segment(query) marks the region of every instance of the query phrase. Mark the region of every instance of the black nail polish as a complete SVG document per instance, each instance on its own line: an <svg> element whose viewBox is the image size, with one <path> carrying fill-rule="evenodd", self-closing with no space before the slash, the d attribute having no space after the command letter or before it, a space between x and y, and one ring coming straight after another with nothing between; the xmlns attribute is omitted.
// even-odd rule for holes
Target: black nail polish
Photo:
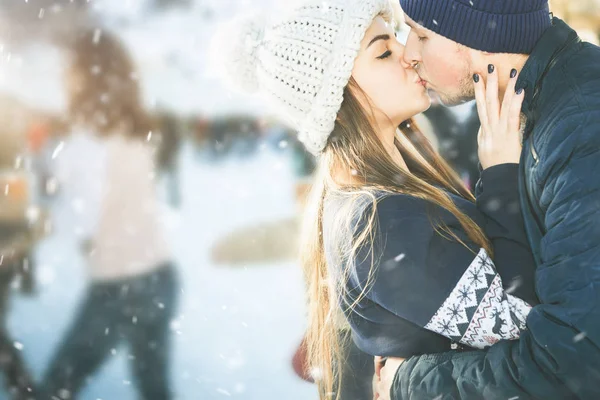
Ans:
<svg viewBox="0 0 600 400"><path fill-rule="evenodd" d="M494 65L490 64L488 66L488 72L489 74L493 73L495 68Z"/></svg>
<svg viewBox="0 0 600 400"><path fill-rule="evenodd" d="M474 74L473 77L473 79L475 83L479 82L479 76L478 74Z"/></svg>
<svg viewBox="0 0 600 400"><path fill-rule="evenodd" d="M517 74L517 70L516 69L512 69L510 74L510 78L512 78L516 77Z"/></svg>
<svg viewBox="0 0 600 400"><path fill-rule="evenodd" d="M522 91L523 93L523 88L519 88L516 92L517 95L521 95Z"/></svg>

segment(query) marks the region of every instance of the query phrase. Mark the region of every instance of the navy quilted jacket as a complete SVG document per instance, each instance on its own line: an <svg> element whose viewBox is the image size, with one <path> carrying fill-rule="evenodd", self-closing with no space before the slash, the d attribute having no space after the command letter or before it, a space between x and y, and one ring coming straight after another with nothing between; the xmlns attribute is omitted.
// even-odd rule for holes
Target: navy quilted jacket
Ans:
<svg viewBox="0 0 600 400"><path fill-rule="evenodd" d="M518 86L526 88L526 95L523 110L528 119L525 132L520 170L520 190L521 204L528 236L537 264L535 286L541 304L533 307L527 319L527 329L517 341L501 341L485 351L433 354L410 358L400 367L392 388L392 399L545 399L600 399L600 48L581 41L573 30L557 18L537 45L520 75Z"/></svg>

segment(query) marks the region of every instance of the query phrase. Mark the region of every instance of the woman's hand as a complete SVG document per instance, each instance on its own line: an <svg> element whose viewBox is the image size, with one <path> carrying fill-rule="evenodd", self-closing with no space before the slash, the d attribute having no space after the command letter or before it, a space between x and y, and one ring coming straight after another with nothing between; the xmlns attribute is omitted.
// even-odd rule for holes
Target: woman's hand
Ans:
<svg viewBox="0 0 600 400"><path fill-rule="evenodd" d="M382 357L376 356L375 359L374 399L377 400L390 400L391 387L398 369L405 359L396 357Z"/></svg>
<svg viewBox="0 0 600 400"><path fill-rule="evenodd" d="M517 79L517 71L513 69L506 90L502 104L499 104L498 83L498 73L491 64L488 69L487 83L478 74L474 74L476 102L481 125L478 135L478 152L480 163L484 169L500 164L511 163L519 163L522 147L520 131L521 108L525 92L521 89L515 92L515 87Z"/></svg>

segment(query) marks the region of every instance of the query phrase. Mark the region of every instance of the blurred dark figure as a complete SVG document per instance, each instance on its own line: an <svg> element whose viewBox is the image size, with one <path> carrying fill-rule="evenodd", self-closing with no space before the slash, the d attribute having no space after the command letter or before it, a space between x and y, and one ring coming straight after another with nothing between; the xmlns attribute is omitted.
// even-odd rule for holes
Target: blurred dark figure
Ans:
<svg viewBox="0 0 600 400"><path fill-rule="evenodd" d="M0 245L3 251L9 250L11 252L16 251L15 256L2 260L0 267L0 369L5 375L5 387L13 400L24 400L28 399L35 400L37 395L33 379L24 363L18 343L11 338L6 325L6 320L9 313L9 302L14 282L20 280L20 290L27 295L34 292L32 267L33 260L29 254L20 254L29 250L32 245L28 226L9 224L0 224Z"/></svg>
<svg viewBox="0 0 600 400"><path fill-rule="evenodd" d="M21 352L22 348L20 344L13 339L8 331L7 320L10 310L10 298L13 293L13 288L18 288L22 294L32 295L34 291L33 267L34 261L32 255L38 242L46 232L46 213L33 205L30 181L31 177L28 171L10 168L0 173L0 187L6 188L0 200L0 370L4 375L4 384L11 399L19 400L34 399L37 394L32 378L23 361Z"/></svg>
<svg viewBox="0 0 600 400"><path fill-rule="evenodd" d="M242 114L238 116L237 114L214 118L211 120L205 120L201 122L202 126L197 125L193 134L196 142L200 147L201 152L209 161L214 163L222 160L231 155L242 157L247 157L255 153L259 141L262 135L262 130L258 120L254 117Z"/></svg>
<svg viewBox="0 0 600 400"><path fill-rule="evenodd" d="M459 175L468 188L473 190L475 185L479 178L479 173L477 151L477 134L480 125L475 105L467 120L461 124L452 110L438 103L433 102L430 108L424 113L432 125L435 134L439 142L439 153Z"/></svg>
<svg viewBox="0 0 600 400"><path fill-rule="evenodd" d="M182 134L179 121L173 114L167 113L162 113L159 120L160 128L160 137L157 155L157 168L163 180L167 190L168 202L172 207L179 208L181 204L181 189L179 175L178 160L182 143Z"/></svg>
<svg viewBox="0 0 600 400"><path fill-rule="evenodd" d="M78 167L71 171L77 179L99 185L97 199L89 198L86 204L86 214L97 214L97 219L91 218L82 247L87 257L88 275L91 281L84 300L71 326L49 365L43 381L44 397L48 399L76 399L87 380L119 345L126 344L130 354L129 361L141 400L163 400L172 398L168 376L170 352L170 322L174 314L178 287L176 274L161 223L158 200L154 182L155 154L149 142L154 127L142 106L137 79L133 78L133 63L121 42L107 32L90 31L76 36L69 46L70 63L67 76L69 108L73 132L72 141L77 135L102 150L101 167L94 173ZM69 149L67 143L62 157L66 163ZM85 166L93 164L85 159Z"/></svg>

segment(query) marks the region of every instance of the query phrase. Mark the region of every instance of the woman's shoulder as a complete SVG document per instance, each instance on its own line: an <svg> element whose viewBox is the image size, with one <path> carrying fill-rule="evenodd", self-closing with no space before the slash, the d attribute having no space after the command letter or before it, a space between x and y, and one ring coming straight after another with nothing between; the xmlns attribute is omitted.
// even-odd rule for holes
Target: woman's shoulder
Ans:
<svg viewBox="0 0 600 400"><path fill-rule="evenodd" d="M360 190L362 191L342 192L328 194L325 199L325 204L327 208L338 209L345 207L351 207L353 211L358 211L358 213L371 212L374 208L377 210L382 209L386 210L391 209L395 210L399 209L424 207L429 201L407 194L381 190Z"/></svg>
<svg viewBox="0 0 600 400"><path fill-rule="evenodd" d="M338 218L342 215L351 215L351 225L358 229L374 219L380 228L386 230L393 227L400 222L405 223L410 221L411 224L432 226L432 222L436 222L451 226L458 222L452 213L429 200L409 194L380 190L351 192L328 195L325 202L325 213L331 217ZM478 216L475 204L466 199L449 194L451 199L464 213L478 221Z"/></svg>
<svg viewBox="0 0 600 400"><path fill-rule="evenodd" d="M435 214L435 207L426 200L411 195L380 190L374 191L365 191L349 193L339 193L327 196L325 200L324 218L326 227L347 225L355 235L368 227L375 227L380 232L387 232L402 224L410 223L414 228L421 224L429 229L431 225L431 215Z"/></svg>
<svg viewBox="0 0 600 400"><path fill-rule="evenodd" d="M407 230L414 229L433 232L436 226L445 226L450 227L460 225L457 219L451 212L439 205L427 199L407 194L385 192L366 200L361 213L361 218L357 219L358 225L362 225L371 218L375 218L381 232L395 230L402 226L402 230L410 234ZM459 209L478 223L480 222L475 204L465 199L449 194L451 199Z"/></svg>
<svg viewBox="0 0 600 400"><path fill-rule="evenodd" d="M381 226L386 226L393 222L401 219L422 220L429 222L430 216L442 209L428 200L409 194L382 191L373 194L374 196L364 199L363 203L362 216L376 215L375 216Z"/></svg>

